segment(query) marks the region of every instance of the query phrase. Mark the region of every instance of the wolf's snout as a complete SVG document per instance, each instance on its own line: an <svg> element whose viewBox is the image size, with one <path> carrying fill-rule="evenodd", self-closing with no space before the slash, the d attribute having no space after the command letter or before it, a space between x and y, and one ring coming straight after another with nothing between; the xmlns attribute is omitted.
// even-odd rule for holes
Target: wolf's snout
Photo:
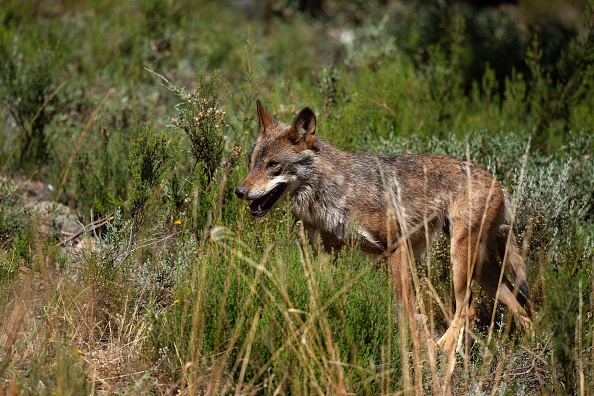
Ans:
<svg viewBox="0 0 594 396"><path fill-rule="evenodd" d="M235 194L236 194L238 198L243 199L244 199L247 192L245 188L241 186L240 186L235 190Z"/></svg>

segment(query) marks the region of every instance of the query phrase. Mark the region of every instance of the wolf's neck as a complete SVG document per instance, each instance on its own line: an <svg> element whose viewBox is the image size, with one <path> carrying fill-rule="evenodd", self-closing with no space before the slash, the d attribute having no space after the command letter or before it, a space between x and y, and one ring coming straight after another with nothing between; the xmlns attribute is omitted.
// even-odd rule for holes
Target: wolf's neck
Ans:
<svg viewBox="0 0 594 396"><path fill-rule="evenodd" d="M348 171L344 168L348 162L347 158L350 153L343 151L327 142L318 138L313 149L317 151L309 173L310 177L295 191L292 198L294 214L303 221L322 230L332 231L336 236L343 236L348 220L348 215L345 209L346 205L346 197L345 193L349 188Z"/></svg>

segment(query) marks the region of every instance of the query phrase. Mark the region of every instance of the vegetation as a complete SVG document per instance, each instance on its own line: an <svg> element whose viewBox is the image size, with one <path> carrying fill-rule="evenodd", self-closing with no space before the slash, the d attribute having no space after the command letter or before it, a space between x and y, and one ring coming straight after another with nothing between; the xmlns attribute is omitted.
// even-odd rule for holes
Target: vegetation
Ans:
<svg viewBox="0 0 594 396"><path fill-rule="evenodd" d="M594 385L594 158L594 3L570 2L583 16L572 25L542 23L535 2L523 1L518 8L472 8L468 2L326 2L311 15L299 11L299 2L230 3L153 0L143 2L81 1L6 1L0 7L0 318L0 394L206 394L334 394L353 393L584 394ZM491 171L509 191L516 210L515 225L526 261L537 313L532 335L520 331L507 311L476 288L478 314L457 354L448 355L432 350L433 339L442 334L453 309L448 244L444 237L413 266L416 304L430 317L426 325L400 311L384 264L353 249L346 249L335 259L313 255L287 203L277 205L265 219L254 219L232 192L246 173L246 156L258 127L254 101L258 98L281 120L289 122L302 107L312 107L318 118L318 135L345 149L397 154L408 152L439 153L471 158ZM56 216L57 202L69 207L87 227L80 235L61 235L41 227L42 218ZM19 185L31 180L47 184L54 203L40 211ZM510 54L511 63L494 63L489 51Z"/></svg>

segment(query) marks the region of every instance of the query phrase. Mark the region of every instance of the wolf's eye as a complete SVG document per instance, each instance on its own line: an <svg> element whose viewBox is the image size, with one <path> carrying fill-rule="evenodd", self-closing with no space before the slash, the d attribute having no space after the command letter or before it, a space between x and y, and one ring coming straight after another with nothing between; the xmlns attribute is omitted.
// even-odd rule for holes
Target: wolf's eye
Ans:
<svg viewBox="0 0 594 396"><path fill-rule="evenodd" d="M278 176L281 172L281 166L279 162L274 161L270 161L269 163L268 161L268 168L271 172L273 176Z"/></svg>

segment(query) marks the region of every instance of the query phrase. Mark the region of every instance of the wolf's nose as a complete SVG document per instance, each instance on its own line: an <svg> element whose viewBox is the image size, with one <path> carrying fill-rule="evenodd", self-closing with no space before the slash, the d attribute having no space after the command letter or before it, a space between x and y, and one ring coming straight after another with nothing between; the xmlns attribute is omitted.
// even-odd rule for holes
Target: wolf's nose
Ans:
<svg viewBox="0 0 594 396"><path fill-rule="evenodd" d="M238 198L243 199L244 199L245 195L246 195L246 191L244 187L239 186L235 191L235 195L236 194Z"/></svg>

